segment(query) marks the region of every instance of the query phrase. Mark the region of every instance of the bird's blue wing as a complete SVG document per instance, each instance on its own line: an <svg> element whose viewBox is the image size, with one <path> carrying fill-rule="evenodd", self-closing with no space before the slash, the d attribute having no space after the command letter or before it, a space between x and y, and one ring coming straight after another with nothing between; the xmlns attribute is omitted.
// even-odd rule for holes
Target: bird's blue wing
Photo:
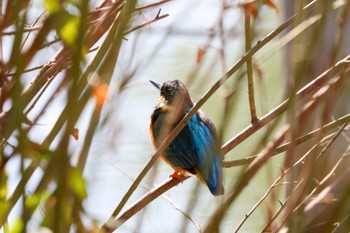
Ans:
<svg viewBox="0 0 350 233"><path fill-rule="evenodd" d="M209 189L215 196L223 193L222 178L222 165L220 153L215 141L216 135L215 127L208 117L203 112L199 111L192 117L184 128L165 151L165 155L169 162L174 166L186 169L192 172L195 171L200 178L202 180L206 183Z"/></svg>
<svg viewBox="0 0 350 233"><path fill-rule="evenodd" d="M190 170L195 167L199 162L199 161L196 155L195 147L193 147L194 140L193 135L193 134L190 129L188 124L184 128L173 141L165 151L165 155L167 159L172 165L176 167L180 167L185 169Z"/></svg>
<svg viewBox="0 0 350 233"><path fill-rule="evenodd" d="M216 143L216 132L215 128L213 124L203 111L198 111L194 118L193 117L193 122L189 121L189 126L192 130L193 133L194 143L197 159L199 162L197 165L197 169L199 174L208 186L209 190L215 195L223 194L222 177L222 162L220 150Z"/></svg>
<svg viewBox="0 0 350 233"><path fill-rule="evenodd" d="M171 165L175 167L179 167L190 171L194 171L193 169L198 163L197 157L195 156L196 152L194 147L192 147L193 141L193 134L189 128L188 123L179 134L175 138L167 148L164 153L165 158ZM164 128L166 124L168 115L160 108L156 108L153 112L151 118L151 123L150 127L151 131L151 137L154 138L154 144L157 145L157 140L161 131L164 130L166 132Z"/></svg>

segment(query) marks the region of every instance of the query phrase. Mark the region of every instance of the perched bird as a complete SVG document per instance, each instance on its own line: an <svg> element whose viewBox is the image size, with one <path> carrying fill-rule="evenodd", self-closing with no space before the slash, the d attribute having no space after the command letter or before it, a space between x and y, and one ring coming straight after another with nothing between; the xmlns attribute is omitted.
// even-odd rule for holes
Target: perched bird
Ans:
<svg viewBox="0 0 350 233"><path fill-rule="evenodd" d="M216 196L224 194L224 189L222 183L222 160L220 150L216 143L216 131L214 125L205 113L199 110L188 122L179 134L174 139L161 156L165 162L169 164L176 172L171 177L179 178L179 174L187 176L191 174L197 176L199 180L206 184L212 194ZM180 80L170 80L161 85L153 81L149 81L160 91L160 96L153 110L150 123L150 134L154 147L158 148L164 140L193 106L194 104L185 85Z"/></svg>

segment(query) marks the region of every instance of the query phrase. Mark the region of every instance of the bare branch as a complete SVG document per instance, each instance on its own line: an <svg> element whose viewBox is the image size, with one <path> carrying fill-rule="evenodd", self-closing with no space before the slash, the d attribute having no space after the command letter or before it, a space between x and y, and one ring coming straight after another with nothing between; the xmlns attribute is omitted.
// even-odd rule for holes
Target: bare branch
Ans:
<svg viewBox="0 0 350 233"><path fill-rule="evenodd" d="M251 122L253 125L257 123L258 119L257 117L256 110L254 92L253 70L252 58L253 57L249 57L246 62L247 66L247 74L248 92L249 102L251 117ZM251 34L250 17L250 13L251 12L245 11L245 44L246 52L248 52L251 48Z"/></svg>

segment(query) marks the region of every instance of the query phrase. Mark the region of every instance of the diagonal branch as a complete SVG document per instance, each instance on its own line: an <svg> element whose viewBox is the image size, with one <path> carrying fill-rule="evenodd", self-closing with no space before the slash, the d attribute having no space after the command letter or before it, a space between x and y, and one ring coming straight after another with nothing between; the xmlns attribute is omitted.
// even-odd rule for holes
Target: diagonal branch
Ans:
<svg viewBox="0 0 350 233"><path fill-rule="evenodd" d="M348 114L323 126L308 133L296 139L294 143L297 145L301 144L313 138L321 132L327 132L333 129L342 125L350 122L350 114ZM249 156L242 159L240 159L229 161L224 161L223 163L223 167L227 168L239 166L246 165L253 161L258 155L252 155L254 156ZM275 150L274 155L276 155L287 150L291 144L293 142L289 142L280 146Z"/></svg>
<svg viewBox="0 0 350 233"><path fill-rule="evenodd" d="M265 148L259 156L254 159L252 163L249 164L247 168L237 182L233 192L229 194L229 195L223 204L216 210L207 226L204 231L208 233L217 231L220 223L222 220L228 209L231 205L237 198L243 190L250 182L254 178L257 173L269 159L273 154L277 147L282 143L285 138L291 127L291 123L286 123L274 138ZM301 127L307 122L305 120L315 109L329 94L337 84L339 84L342 79L345 75L341 75L334 78L326 85L321 89L318 90L307 103L304 104L300 111L298 115L298 121ZM305 182L300 183L301 187L305 186ZM292 204L294 202L289 202L288 206ZM293 195L298 195L298 193L294 192ZM293 198L291 199L295 200L298 198Z"/></svg>
<svg viewBox="0 0 350 233"><path fill-rule="evenodd" d="M288 105L288 99L287 99L277 107L267 114L261 118L258 124L252 124L250 125L221 147L223 151L226 154L248 137L253 134L264 126L266 125L285 111ZM327 70L297 92L296 96L299 100L303 98L311 93L313 93L319 89L328 79L330 77L338 73L342 70L348 68L349 70L350 60L350 54L348 56L339 61L337 64Z"/></svg>

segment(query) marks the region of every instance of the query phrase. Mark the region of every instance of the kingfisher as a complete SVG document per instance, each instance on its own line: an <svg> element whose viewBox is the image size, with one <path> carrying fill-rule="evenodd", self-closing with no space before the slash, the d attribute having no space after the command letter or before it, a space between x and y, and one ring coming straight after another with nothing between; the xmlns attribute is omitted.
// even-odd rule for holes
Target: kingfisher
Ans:
<svg viewBox="0 0 350 233"><path fill-rule="evenodd" d="M171 176L180 180L181 175L185 176L194 175L209 188L210 192L215 196L222 195L224 192L222 181L222 156L221 151L217 144L216 137L216 130L214 125L207 115L203 111L199 110L191 118L186 125L170 144L161 156L164 161L172 167L175 171ZM150 134L153 145L156 149L160 146L165 139L194 105L194 103L185 85L180 80L170 80L163 83L162 85L154 81L150 81L160 92L160 96L157 101L151 116L150 127Z"/></svg>

